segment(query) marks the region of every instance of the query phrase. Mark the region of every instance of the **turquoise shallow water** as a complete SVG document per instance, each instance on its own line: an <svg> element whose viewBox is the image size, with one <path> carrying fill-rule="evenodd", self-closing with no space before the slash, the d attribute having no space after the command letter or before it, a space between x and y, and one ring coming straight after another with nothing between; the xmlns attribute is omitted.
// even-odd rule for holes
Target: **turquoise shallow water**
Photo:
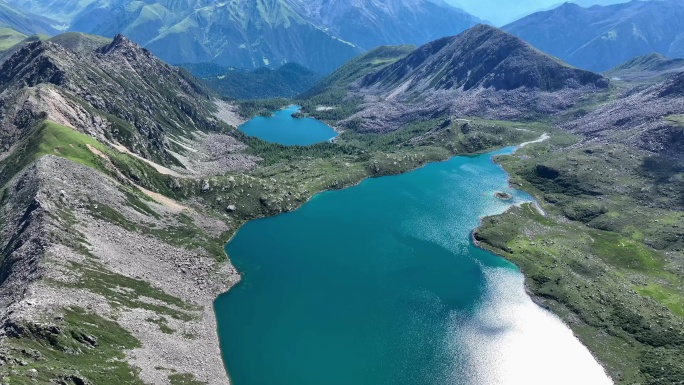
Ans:
<svg viewBox="0 0 684 385"><path fill-rule="evenodd" d="M288 145L309 145L321 142L324 142L336 137L337 133L330 127L324 123L315 119L307 118L293 118L291 115L299 110L299 106L293 105L275 112L269 117L258 116L241 125L239 129L248 135L257 137L267 141Z"/></svg>
<svg viewBox="0 0 684 385"><path fill-rule="evenodd" d="M406 384L472 384L472 352L453 338L454 323L473 323L487 295L487 269L498 268L518 277L517 269L503 259L473 246L469 235L482 216L503 212L509 205L530 200L528 195L507 187L507 174L489 159L494 155L512 153L513 147L475 157L456 157L446 162L431 164L407 174L368 180L348 189L319 194L297 211L246 223L226 247L233 262L243 274L243 281L216 300L215 306L224 361L235 385ZM513 199L505 202L493 197L496 190L513 194Z"/></svg>

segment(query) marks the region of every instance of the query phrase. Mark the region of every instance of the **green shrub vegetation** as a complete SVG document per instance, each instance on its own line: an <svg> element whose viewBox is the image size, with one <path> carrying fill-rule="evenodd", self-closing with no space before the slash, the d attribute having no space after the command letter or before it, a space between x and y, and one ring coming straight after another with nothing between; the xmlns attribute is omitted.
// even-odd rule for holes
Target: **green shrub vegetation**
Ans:
<svg viewBox="0 0 684 385"><path fill-rule="evenodd" d="M681 284L684 274L682 263L684 244L684 206L681 197L681 178L684 169L670 160L654 158L633 148L615 144L595 147L585 145L568 147L572 142L572 136L557 133L552 141L521 150L516 155L498 158L511 176L511 181L535 195L548 216L543 216L530 205L513 209L501 216L486 218L474 236L484 247L502 255L520 266L532 293L563 318L603 364L617 383L679 384L684 377L684 293Z"/></svg>
<svg viewBox="0 0 684 385"><path fill-rule="evenodd" d="M140 347L140 342L114 321L107 320L83 309L74 307L64 310L63 314L44 323L23 323L14 325L11 329L12 333L7 340L8 350L0 353L6 361L3 383L13 384L46 384L50 383L114 385L123 383L128 384L143 384L138 375L138 370L128 365L124 351Z"/></svg>
<svg viewBox="0 0 684 385"><path fill-rule="evenodd" d="M171 385L206 385L206 382L201 382L195 379L195 377L191 374L179 374L175 373L168 376Z"/></svg>

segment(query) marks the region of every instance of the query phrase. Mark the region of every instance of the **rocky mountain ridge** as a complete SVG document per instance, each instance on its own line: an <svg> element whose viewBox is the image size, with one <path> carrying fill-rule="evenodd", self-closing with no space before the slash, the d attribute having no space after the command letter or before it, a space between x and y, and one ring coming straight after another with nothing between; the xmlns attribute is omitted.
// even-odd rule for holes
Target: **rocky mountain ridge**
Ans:
<svg viewBox="0 0 684 385"><path fill-rule="evenodd" d="M46 41L29 44L2 64L0 80L4 110L0 120L3 131L2 145L6 148L28 132L28 128L45 119L74 128L101 141L121 145L138 155L166 166L184 168L177 156L187 153L178 142L195 139L193 133L198 131L219 133L226 130L228 126L212 114L218 111L213 93L186 72L161 62L148 51L139 47L121 34L111 41L77 33L68 33ZM232 139L233 147L240 146Z"/></svg>
<svg viewBox="0 0 684 385"><path fill-rule="evenodd" d="M565 88L580 87L589 85L604 88L608 85L606 80L598 74L575 69L537 51L521 40L492 27L479 25L457 36L443 38L424 45L396 63L374 74L366 76L358 86L362 88L377 88L389 93L396 87L401 86L401 93L420 93L429 91L461 89L467 91L477 88L491 88L495 90L512 90L523 87L543 91L555 91Z"/></svg>
<svg viewBox="0 0 684 385"><path fill-rule="evenodd" d="M571 67L533 48L523 41L496 28L484 25L478 25L456 36L439 39L416 49L397 61L378 71L366 75L349 86L349 96L364 99L361 111L340 124L356 125L355 121L363 121L363 130L375 132L400 129L397 125L389 122L403 121L410 117L426 117L443 115L474 116L496 119L532 119L544 115L550 115L569 108L588 94L605 91L610 82L601 75Z"/></svg>
<svg viewBox="0 0 684 385"><path fill-rule="evenodd" d="M104 383L110 371L118 371L117 380L129 383L168 383L169 373L154 368L166 367L195 380L216 384L228 382L220 357L212 301L239 279L230 265L218 262L202 248L183 247L131 228L126 223L155 227L164 232L185 214L215 238L226 229L224 224L190 209L182 209L168 203L149 202L135 210L130 203L137 190L92 168L55 155L45 155L22 171L6 185L3 191L13 191L3 201L2 245L3 251L0 267L0 301L4 307L0 319L0 356L4 358L0 370L4 378L35 378L43 384L69 378L75 383ZM12 374L5 371L8 359L22 356L22 368ZM105 215L103 210L114 210L120 218L118 222ZM98 357L91 363L83 365L91 353ZM126 353L120 353L122 345L127 347ZM30 357L21 354L22 350L31 353ZM107 340L107 332L116 337ZM116 293L118 287L127 294Z"/></svg>
<svg viewBox="0 0 684 385"><path fill-rule="evenodd" d="M231 120L231 108L184 71L164 63L120 34L113 40L73 33L27 44L2 64L0 79L0 214L0 305L0 375L4 380L34 378L37 382L109 383L112 371L124 383L168 383L175 373L183 379L225 384L228 380L221 360L212 305L214 299L240 279L222 251L222 235L234 229L230 218L207 212L206 206L179 202L212 189L206 177L229 172L238 173L253 167L259 159L244 152L246 146L230 135L235 130L222 117Z"/></svg>

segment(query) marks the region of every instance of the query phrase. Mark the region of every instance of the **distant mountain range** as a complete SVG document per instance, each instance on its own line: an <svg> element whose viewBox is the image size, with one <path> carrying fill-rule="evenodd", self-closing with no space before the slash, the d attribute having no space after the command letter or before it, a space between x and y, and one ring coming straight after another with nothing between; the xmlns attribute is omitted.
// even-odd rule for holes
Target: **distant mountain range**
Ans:
<svg viewBox="0 0 684 385"><path fill-rule="evenodd" d="M684 29L682 25L684 18L684 2L679 0L658 0L656 1L632 1L628 3L586 8L570 3L566 3L552 10L533 14L507 25L502 29L525 40L540 50L558 57L575 66L594 71L604 71L635 57L655 52L671 58L684 57Z"/></svg>
<svg viewBox="0 0 684 385"><path fill-rule="evenodd" d="M506 0L445 0L445 1L497 26L501 26L538 11L543 11L554 8L563 3L565 1L553 0L520 0L516 1ZM582 6L605 5L628 2L630 0L572 0L571 2Z"/></svg>
<svg viewBox="0 0 684 385"><path fill-rule="evenodd" d="M210 62L238 68L278 67L289 62L297 62L320 73L331 72L347 60L364 51L385 44L421 44L440 37L456 34L478 23L478 19L456 8L435 0L348 1L344 0L259 0L220 2L205 0L147 0L141 1L119 0L76 0L39 2L27 0L10 0L12 4L51 18L67 29L110 37L121 32L169 63L187 63Z"/></svg>
<svg viewBox="0 0 684 385"><path fill-rule="evenodd" d="M17 7L3 0L0 0L0 28L9 28L21 34L27 35L42 34L52 35L58 32L53 26L54 21L50 19L28 11Z"/></svg>
<svg viewBox="0 0 684 385"><path fill-rule="evenodd" d="M457 8L452 7L439 0L298 0L292 0L291 5L313 22L325 27L336 36L353 43L365 51L383 45L395 45L408 44L419 45L442 37L456 34L477 24L479 19Z"/></svg>
<svg viewBox="0 0 684 385"><path fill-rule="evenodd" d="M265 67L275 69L285 64L295 62L322 74L329 74L348 60L363 52L382 45L420 45L447 36L453 36L481 22L477 17L439 0L254 0L219 2L208 0L68 0L62 1L0 0L0 25L27 36L37 34L55 35L59 31L69 30L109 37L121 33L169 63L206 63L247 70ZM684 31L679 24L684 18L684 2L677 0L654 0L585 7L572 3L566 3L548 11L538 12L507 25L502 29L519 37L541 50L580 68L595 71L605 71L638 56L655 53L671 58L684 57ZM17 41L16 34L7 41Z"/></svg>

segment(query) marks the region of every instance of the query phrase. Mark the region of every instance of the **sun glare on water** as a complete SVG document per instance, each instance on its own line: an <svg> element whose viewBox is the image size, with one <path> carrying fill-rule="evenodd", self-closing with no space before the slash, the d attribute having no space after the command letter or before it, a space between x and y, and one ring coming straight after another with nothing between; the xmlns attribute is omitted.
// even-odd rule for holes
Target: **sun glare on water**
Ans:
<svg viewBox="0 0 684 385"><path fill-rule="evenodd" d="M463 321L453 320L450 343L459 344L465 351L469 377L465 382L470 384L495 385L521 384L530 385L576 385L580 384L609 385L613 383L585 346L582 345L569 328L554 315L535 304L524 290L522 275L512 270L501 268L487 268L486 273L488 296L476 313L475 317ZM458 371L460 377L464 371Z"/></svg>

